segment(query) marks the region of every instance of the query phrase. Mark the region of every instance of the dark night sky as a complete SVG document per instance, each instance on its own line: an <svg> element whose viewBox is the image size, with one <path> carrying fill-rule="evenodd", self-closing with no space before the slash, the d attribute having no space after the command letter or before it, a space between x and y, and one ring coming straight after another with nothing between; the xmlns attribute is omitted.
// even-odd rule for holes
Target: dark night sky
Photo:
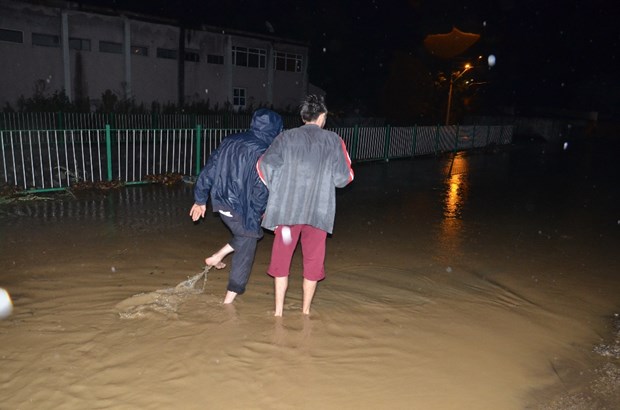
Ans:
<svg viewBox="0 0 620 410"><path fill-rule="evenodd" d="M563 108L609 112L618 112L620 89L618 78L620 66L617 53L620 39L612 0L571 0L555 1L529 0L328 0L305 1L287 0L187 0L175 2L162 0L137 1L133 0L83 0L82 3L96 3L175 17L188 21L263 33L273 28L274 35L308 41L311 47L310 64L310 81L326 90L329 102L342 107L358 105L377 112L377 101L389 72L396 51L424 60L431 71L446 63L429 56L421 43L427 34L447 33L455 26L463 31L481 34L481 40L469 51L473 55L495 55L497 63L490 69L484 66L485 93L493 104Z"/></svg>

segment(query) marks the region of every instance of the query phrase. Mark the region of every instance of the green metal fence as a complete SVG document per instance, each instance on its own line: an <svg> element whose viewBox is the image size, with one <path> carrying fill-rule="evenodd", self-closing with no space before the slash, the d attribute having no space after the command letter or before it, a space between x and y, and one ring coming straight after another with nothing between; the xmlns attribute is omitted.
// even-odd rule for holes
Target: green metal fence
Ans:
<svg viewBox="0 0 620 410"><path fill-rule="evenodd" d="M148 176L174 173L186 176L194 176L198 174L210 155L227 135L242 131L242 128L204 128L200 125L190 128L159 128L118 129L106 124L103 128L62 130L55 129L41 130L0 130L0 183L30 192L50 191L66 189L77 182L117 181L126 184L144 183L151 180ZM455 126L373 127L354 127L329 129L342 137L353 162L385 160L474 149L493 144L501 145L512 143L513 126Z"/></svg>

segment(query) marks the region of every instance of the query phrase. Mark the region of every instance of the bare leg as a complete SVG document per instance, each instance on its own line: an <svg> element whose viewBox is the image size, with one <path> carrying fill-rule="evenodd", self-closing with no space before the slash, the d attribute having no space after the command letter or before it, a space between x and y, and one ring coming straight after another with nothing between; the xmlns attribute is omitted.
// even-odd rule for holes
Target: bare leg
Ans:
<svg viewBox="0 0 620 410"><path fill-rule="evenodd" d="M227 244L211 256L205 259L206 266L213 266L217 269L222 269L227 265L221 262L223 258L235 250L228 244Z"/></svg>
<svg viewBox="0 0 620 410"><path fill-rule="evenodd" d="M304 278L303 283L303 302L302 313L306 315L310 315L310 309L312 301L317 285L317 281L312 281Z"/></svg>
<svg viewBox="0 0 620 410"><path fill-rule="evenodd" d="M227 292L223 303L226 304L231 304L234 300L237 295L237 293L236 292L228 291Z"/></svg>
<svg viewBox="0 0 620 410"><path fill-rule="evenodd" d="M279 317L283 316L283 308L285 296L288 285L288 277L274 277L275 295L275 312L274 316Z"/></svg>

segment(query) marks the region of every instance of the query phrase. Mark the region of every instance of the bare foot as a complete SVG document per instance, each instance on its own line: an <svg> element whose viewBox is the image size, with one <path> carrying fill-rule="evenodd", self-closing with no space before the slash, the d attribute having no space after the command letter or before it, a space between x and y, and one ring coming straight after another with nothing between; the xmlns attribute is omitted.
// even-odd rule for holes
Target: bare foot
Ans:
<svg viewBox="0 0 620 410"><path fill-rule="evenodd" d="M221 262L221 259L219 259L215 256L211 256L211 257L205 259L205 262L207 266L212 266L219 270L220 269L222 269L226 267L226 263Z"/></svg>
<svg viewBox="0 0 620 410"><path fill-rule="evenodd" d="M234 301L237 294L236 292L228 291L227 291L223 304L230 304Z"/></svg>
<svg viewBox="0 0 620 410"><path fill-rule="evenodd" d="M215 253L209 257L205 259L206 266L212 266L218 269L223 269L227 265L220 261L229 254L235 250L228 244L227 244Z"/></svg>

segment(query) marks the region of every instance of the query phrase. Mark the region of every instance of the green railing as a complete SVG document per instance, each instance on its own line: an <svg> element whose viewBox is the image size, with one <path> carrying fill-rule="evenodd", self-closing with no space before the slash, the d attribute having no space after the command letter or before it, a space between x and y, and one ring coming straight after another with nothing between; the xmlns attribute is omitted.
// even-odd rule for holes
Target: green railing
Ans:
<svg viewBox="0 0 620 410"><path fill-rule="evenodd" d="M0 183L27 191L51 191L65 189L79 182L117 181L124 184L148 183L153 175L178 174L185 176L194 176L198 174L210 155L226 136L244 130L240 128L203 128L200 124L192 128L132 129L117 129L106 123L103 128L63 130L0 130ZM353 162L385 160L435 154L473 149L495 144L499 145L512 143L513 126L454 125L456 126L364 127L329 128L342 137Z"/></svg>

